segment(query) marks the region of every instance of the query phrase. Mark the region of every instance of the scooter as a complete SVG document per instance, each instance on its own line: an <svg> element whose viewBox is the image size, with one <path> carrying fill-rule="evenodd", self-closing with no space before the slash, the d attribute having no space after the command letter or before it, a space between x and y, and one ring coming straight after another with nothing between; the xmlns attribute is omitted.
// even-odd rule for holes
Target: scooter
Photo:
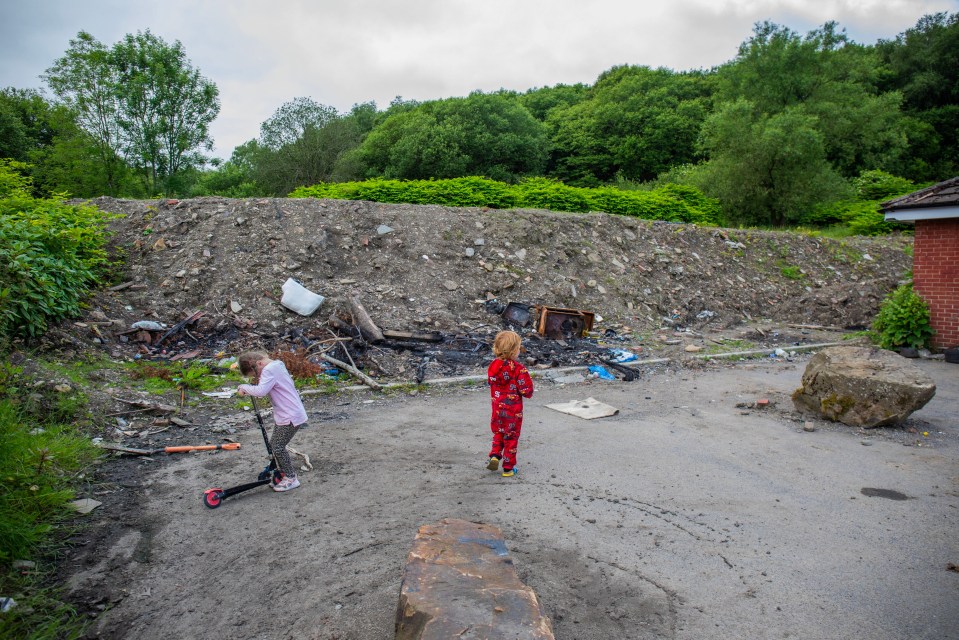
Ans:
<svg viewBox="0 0 959 640"><path fill-rule="evenodd" d="M277 485L285 476L278 466L270 444L268 435L255 399L251 396L252 404L270 460L270 464L259 473L257 481L239 485L227 489L215 488L209 489L204 492L203 503L209 508L213 509L218 507L225 498L268 484Z"/></svg>

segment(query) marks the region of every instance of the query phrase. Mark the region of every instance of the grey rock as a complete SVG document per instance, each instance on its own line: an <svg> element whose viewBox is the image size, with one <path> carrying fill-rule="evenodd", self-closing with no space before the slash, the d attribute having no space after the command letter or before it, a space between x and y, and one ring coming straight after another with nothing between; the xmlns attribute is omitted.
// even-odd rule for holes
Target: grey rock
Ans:
<svg viewBox="0 0 959 640"><path fill-rule="evenodd" d="M802 386L793 393L792 398L797 410L852 426L868 428L897 424L922 407L935 395L936 385L927 374L907 360L891 352L870 347L844 346L825 349L813 357L808 364L802 378Z"/></svg>

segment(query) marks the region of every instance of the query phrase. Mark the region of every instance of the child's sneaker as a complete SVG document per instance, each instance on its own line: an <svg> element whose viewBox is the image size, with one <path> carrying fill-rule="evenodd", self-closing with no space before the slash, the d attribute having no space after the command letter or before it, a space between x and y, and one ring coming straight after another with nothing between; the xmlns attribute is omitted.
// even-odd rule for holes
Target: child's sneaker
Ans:
<svg viewBox="0 0 959 640"><path fill-rule="evenodd" d="M506 470L505 467L502 473L502 477L512 477L518 473L518 469L515 468Z"/></svg>
<svg viewBox="0 0 959 640"><path fill-rule="evenodd" d="M487 466L488 470L494 471L498 470L499 466L500 459L494 456L490 456Z"/></svg>
<svg viewBox="0 0 959 640"><path fill-rule="evenodd" d="M273 490L277 492L282 492L294 489L300 486L300 482L296 476L290 477L285 477L278 483L273 486Z"/></svg>

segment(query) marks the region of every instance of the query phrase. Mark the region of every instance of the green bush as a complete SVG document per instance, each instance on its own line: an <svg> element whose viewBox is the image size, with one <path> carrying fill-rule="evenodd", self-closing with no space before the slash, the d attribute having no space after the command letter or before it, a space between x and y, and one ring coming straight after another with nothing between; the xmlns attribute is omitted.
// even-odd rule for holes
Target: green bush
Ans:
<svg viewBox="0 0 959 640"><path fill-rule="evenodd" d="M79 314L81 301L98 285L107 280L112 266L105 248L108 235L106 224L110 217L95 207L68 205L58 198L38 199L30 195L30 180L19 175L22 166L0 159L0 337L38 336L46 330L48 324Z"/></svg>
<svg viewBox="0 0 959 640"><path fill-rule="evenodd" d="M931 326L929 308L925 301L913 291L912 284L904 284L899 287L886 298L881 305L879 312L873 323L872 329L876 334L874 339L881 348L892 349L907 347L917 348L927 346L934 332Z"/></svg>
<svg viewBox="0 0 959 640"><path fill-rule="evenodd" d="M294 190L289 197L326 198L465 207L469 206L503 209L522 207L550 209L554 211L575 212L599 211L654 220L718 225L720 212L719 201L707 197L693 187L671 184L663 185L652 191L627 190L613 187L588 188L572 187L555 180L543 178L529 178L515 185L479 177L464 177L444 180L395 180L373 179L362 182L338 183L322 183Z"/></svg>
<svg viewBox="0 0 959 640"><path fill-rule="evenodd" d="M71 609L57 599L56 594L43 587L44 561L54 549L56 539L64 534L63 525L77 514L66 505L75 498L74 485L100 452L73 424L78 415L65 415L62 410L68 406L81 407L64 398L76 393L58 391L47 385L38 385L18 367L0 362L0 482L0 595L14 597L19 606L0 616L0 637L45 638L77 637L77 631L81 624L73 618ZM11 566L15 560L30 560L38 563L37 577L23 576Z"/></svg>
<svg viewBox="0 0 959 640"><path fill-rule="evenodd" d="M853 185L860 200L869 200L884 201L916 190L916 185L910 180L898 177L880 170L871 170L861 172L858 178L852 180Z"/></svg>
<svg viewBox="0 0 959 640"><path fill-rule="evenodd" d="M546 209L557 211L586 213L592 209L589 198L585 195L586 189L570 187L558 181L545 178L529 178L521 182L516 188L518 195L517 207Z"/></svg>
<svg viewBox="0 0 959 640"><path fill-rule="evenodd" d="M854 235L883 235L898 231L910 231L912 226L899 223L886 221L880 207L881 203L891 198L913 191L916 187L911 181L877 170L863 172L856 178L851 181L856 195L856 199L849 199L820 204L802 216L800 221L802 225L821 227L833 225L845 225Z"/></svg>

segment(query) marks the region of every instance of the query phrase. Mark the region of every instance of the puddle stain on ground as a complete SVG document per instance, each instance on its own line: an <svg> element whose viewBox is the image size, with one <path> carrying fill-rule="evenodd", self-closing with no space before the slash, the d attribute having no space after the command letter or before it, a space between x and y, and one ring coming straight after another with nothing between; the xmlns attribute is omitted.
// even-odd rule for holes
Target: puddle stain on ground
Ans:
<svg viewBox="0 0 959 640"><path fill-rule="evenodd" d="M893 490L876 488L867 488L861 488L861 494L870 497L880 497L900 501L909 499L909 497L902 493Z"/></svg>

